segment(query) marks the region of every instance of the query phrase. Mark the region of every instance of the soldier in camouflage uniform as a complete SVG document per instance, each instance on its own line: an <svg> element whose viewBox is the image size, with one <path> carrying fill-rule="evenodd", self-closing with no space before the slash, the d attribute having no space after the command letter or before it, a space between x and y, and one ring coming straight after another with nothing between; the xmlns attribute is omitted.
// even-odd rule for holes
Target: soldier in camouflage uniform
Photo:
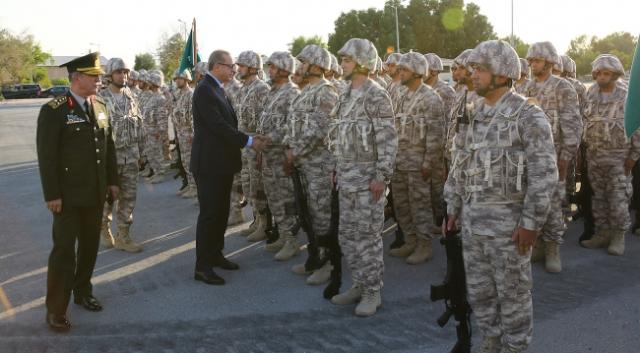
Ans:
<svg viewBox="0 0 640 353"><path fill-rule="evenodd" d="M247 134L254 134L265 106L266 99L270 90L269 85L257 77L258 72L262 69L262 60L259 54L252 51L246 51L239 54L237 62L239 78L244 82L238 95L238 100L235 104L236 111L238 118L238 129ZM260 241L266 238L267 214L267 202L260 167L258 162L261 158L260 154L252 149L244 149L242 153L243 165L241 173L242 188L245 194L249 196L249 201L252 207L255 220L254 224L249 229L247 240L253 242Z"/></svg>
<svg viewBox="0 0 640 353"><path fill-rule="evenodd" d="M138 72L134 70L130 70L127 85L136 99L140 95L141 91L139 87L139 76Z"/></svg>
<svg viewBox="0 0 640 353"><path fill-rule="evenodd" d="M523 58L520 58L521 71L521 75L519 79L514 83L514 90L519 94L523 95L525 91L525 88L529 81L530 81L529 76L530 78L530 71L529 64L527 60Z"/></svg>
<svg viewBox="0 0 640 353"><path fill-rule="evenodd" d="M397 70L397 64L402 56L402 54L398 53L392 53L387 57L386 64L388 69L388 73L391 78L391 82L387 86L387 90L393 103L398 101L396 95L403 89L407 89L402 84L400 80L400 76ZM394 111L397 109L394 105Z"/></svg>
<svg viewBox="0 0 640 353"><path fill-rule="evenodd" d="M302 64L301 73L309 82L291 104L288 116L287 130L283 144L287 145L286 154L285 170L293 165L299 170L308 201L309 212L311 219L311 226L316 236L326 236L330 231L332 179L335 168L335 161L328 148L326 139L331 120L330 115L338 100L338 94L336 89L324 76L331 68L331 61L330 54L327 50L316 45L306 45L297 57ZM286 260L299 253L299 245L295 237L286 241L281 251L276 256ZM316 270L312 276L319 281L327 279L330 272L330 264L326 264L323 268ZM304 266L296 265L292 270L297 273L304 273Z"/></svg>
<svg viewBox="0 0 640 353"><path fill-rule="evenodd" d="M403 85L407 88L396 103L395 126L398 136L398 148L393 177L391 181L396 218L406 235L405 244L390 251L390 255L405 258L408 264L418 264L430 260L432 256L432 238L440 233L436 219L433 204L443 204L442 191L434 188L443 188L444 169L443 142L445 115L443 101L433 88L422 82L431 70L429 64L423 55L415 52L411 52L403 55L397 65Z"/></svg>
<svg viewBox="0 0 640 353"><path fill-rule="evenodd" d="M143 124L137 101L130 89L126 86L127 80L127 75L130 70L126 63L120 58L111 58L106 65L106 75L110 81L109 88L102 90L99 95L106 102L116 150L118 177L120 188L119 198L111 203L107 202L104 206L101 233L101 243L108 248L112 247L129 252L140 252L143 248L132 241L129 233L133 218L133 212L136 202L138 174L142 159L145 143ZM111 229L112 214L114 206L117 207L116 217L118 229L116 236L112 238Z"/></svg>
<svg viewBox="0 0 640 353"><path fill-rule="evenodd" d="M175 135L178 141L180 148L180 155L184 170L187 175L188 187L183 190L182 197L187 198L193 198L197 196L197 187L192 173L191 172L189 162L191 158L191 151L193 135L193 126L192 103L193 90L189 87L189 83L193 80L189 70L185 69L184 71L175 73L174 77L174 81L176 85L175 100L175 104L172 113Z"/></svg>
<svg viewBox="0 0 640 353"><path fill-rule="evenodd" d="M270 138L271 143L262 154L261 164L266 195L270 210L274 217L279 230L279 237L276 241L266 245L266 251L277 252L276 259L283 259L283 255L277 255L288 239L295 239L297 233L295 216L292 212L295 203L292 180L284 172L282 167L285 161L285 148L283 142L287 127L289 110L291 103L300 93L296 85L291 82L290 77L295 70L295 58L287 52L274 52L267 62L269 66L269 76L272 81L271 89L265 102L265 106L258 124L257 132Z"/></svg>
<svg viewBox="0 0 640 353"><path fill-rule="evenodd" d="M194 79L192 83L192 86L196 86L198 82L204 78L206 76L208 68L208 63L203 61L197 63L194 68L194 75L195 75Z"/></svg>
<svg viewBox="0 0 640 353"><path fill-rule="evenodd" d="M331 59L331 70L327 74L327 78L336 88L338 92L340 92L348 88L348 84L343 80L338 78L342 76L342 70L337 59L334 55L330 53Z"/></svg>
<svg viewBox="0 0 640 353"><path fill-rule="evenodd" d="M573 86L577 93L581 117L584 111L586 103L586 86L580 81L576 79L576 65L573 59L566 55L560 55L561 59L563 63L563 71L560 76L564 78L570 82Z"/></svg>
<svg viewBox="0 0 640 353"><path fill-rule="evenodd" d="M376 67L377 53L375 46L366 39L352 38L337 52L342 58L342 65L346 78L351 80L350 89L340 96L340 100L333 114L337 120L330 136L337 160L336 169L336 178L339 191L340 218L339 223L339 237L341 248L350 269L353 284L351 288L331 299L332 303L339 305L347 305L359 302L355 309L355 314L359 316L373 316L381 304L380 292L383 285L382 277L384 269L383 256L382 230L384 221L385 190L392 177L398 143L391 100L387 91L368 77Z"/></svg>
<svg viewBox="0 0 640 353"><path fill-rule="evenodd" d="M378 83L381 87L386 88L388 84L387 83L383 78L381 74L381 73L383 69L383 63L381 58L377 56L375 63L375 69L370 73L369 78L371 78L374 82Z"/></svg>
<svg viewBox="0 0 640 353"><path fill-rule="evenodd" d="M531 295L532 281L530 258L531 248L547 217L551 196L549 190L553 190L557 182L556 156L550 124L541 109L527 102L525 98L513 92L512 83L520 77L520 67L517 54L505 41L490 40L478 45L467 60L474 68L472 75L476 92L483 97L470 111L461 148L456 155L455 164L447 180L445 195L448 207L449 220L447 230L455 230L458 219L462 227L462 240L468 299L484 338L477 352L490 353L514 353L526 350L531 340L533 328L532 301Z"/></svg>
<svg viewBox="0 0 640 353"><path fill-rule="evenodd" d="M615 82L625 74L622 64L618 58L612 55L598 57L592 64L592 73L596 83L589 88L586 99L586 107L584 113L584 142L586 146L589 180L593 189L592 208L595 224L595 234L591 239L582 241L581 245L588 248L597 248L608 247L608 253L612 255L623 255L625 248L625 235L631 224L628 209L632 191L630 173L640 155L640 130L634 131L630 139L626 137L624 126L624 113L627 89Z"/></svg>
<svg viewBox="0 0 640 353"><path fill-rule="evenodd" d="M166 172L166 166L164 165L162 133L167 131L160 126L167 126L168 122L168 115L166 98L160 89L163 84L164 78L161 72L153 72L148 75L149 94L145 98L142 109L145 120L147 139L145 153L148 159L149 164L153 171L153 176L148 180L152 183L159 183L164 181L164 176Z"/></svg>
<svg viewBox="0 0 640 353"><path fill-rule="evenodd" d="M554 137L559 174L559 181L555 187L548 219L541 233L543 244L539 244L534 251L532 261L538 261L544 258L546 271L552 273L560 272L562 268L559 247L563 242L563 237L566 227L562 205L566 192L566 177L569 164L576 156L581 137L583 124L579 114L577 94L571 83L557 76L551 74L554 64L560 59L555 48L550 42L539 42L531 45L527 54L533 78L527 85L525 89L525 96L530 98L543 109L551 125Z"/></svg>
<svg viewBox="0 0 640 353"><path fill-rule="evenodd" d="M297 85L300 90L302 90L307 86L309 82L303 71L303 66L301 62L296 58L295 72L293 73L292 78L292 82Z"/></svg>

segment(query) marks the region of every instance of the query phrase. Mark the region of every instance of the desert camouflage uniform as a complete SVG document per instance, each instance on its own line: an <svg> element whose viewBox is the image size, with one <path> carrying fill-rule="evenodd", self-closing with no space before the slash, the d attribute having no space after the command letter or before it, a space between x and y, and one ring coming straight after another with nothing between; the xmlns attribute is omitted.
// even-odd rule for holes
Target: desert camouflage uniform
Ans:
<svg viewBox="0 0 640 353"><path fill-rule="evenodd" d="M165 96L161 91L155 92L149 91L148 97L146 97L142 111L145 119L145 125L147 138L145 151L149 164L156 174L163 174L165 171L163 152L163 145L162 132L166 131L161 128L162 124L167 125L168 121L168 108Z"/></svg>
<svg viewBox="0 0 640 353"><path fill-rule="evenodd" d="M196 183L191 172L189 162L191 158L191 151L193 136L193 126L192 103L193 90L187 86L187 87L176 92L175 104L172 113L175 134L180 148L181 161L182 161L184 169L187 174L188 183L191 187L195 187Z"/></svg>
<svg viewBox="0 0 640 353"><path fill-rule="evenodd" d="M224 89L227 96L233 108L237 112L239 107L238 106L240 91L242 86L241 82L234 78L232 80L224 84ZM239 208L241 203L242 195L242 186L241 173L236 173L233 180L232 189L230 198L232 207ZM249 190L247 190L247 197L249 193Z"/></svg>

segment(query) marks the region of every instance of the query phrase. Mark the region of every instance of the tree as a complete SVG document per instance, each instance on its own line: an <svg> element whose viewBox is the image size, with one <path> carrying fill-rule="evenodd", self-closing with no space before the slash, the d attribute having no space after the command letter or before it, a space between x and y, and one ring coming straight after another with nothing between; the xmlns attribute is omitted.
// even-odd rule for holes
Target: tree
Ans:
<svg viewBox="0 0 640 353"><path fill-rule="evenodd" d="M582 35L571 40L567 54L576 61L577 75L589 75L591 72L591 63L598 55L606 53L612 54L618 57L626 69L630 68L638 38L627 32L615 32L602 38L594 37L589 37L586 35Z"/></svg>
<svg viewBox="0 0 640 353"><path fill-rule="evenodd" d="M528 50L530 46L530 44L526 43L520 38L519 37L514 35L513 38L513 46L517 53L520 58L526 58L526 55ZM511 36L509 36L501 38L501 40L505 41L511 44Z"/></svg>
<svg viewBox="0 0 640 353"><path fill-rule="evenodd" d="M38 43L36 43L32 35L25 33L18 35L14 35L6 29L0 28L0 84L16 83L24 81L33 82L37 75L36 66L47 62L51 58L50 54L43 51Z"/></svg>
<svg viewBox="0 0 640 353"><path fill-rule="evenodd" d="M161 38L159 45L157 49L157 54L159 59L161 71L164 73L165 78L169 78L173 76L173 72L179 67L181 59L186 43L182 34L176 33L170 36L165 33Z"/></svg>
<svg viewBox="0 0 640 353"><path fill-rule="evenodd" d="M335 53L349 39L355 37L370 39L377 48L379 54L384 53L391 47L397 52L406 52L413 50L423 53L432 52L446 58L452 58L458 55L462 50L475 47L479 43L488 39L497 38L486 16L480 14L480 8L471 2L465 6L463 0L410 0L406 6L399 0L388 0L383 10L371 9L358 11L354 10L347 13L342 13L335 22L335 30L329 37L329 49ZM400 48L396 48L395 12L396 8L398 13L398 20L400 39Z"/></svg>
<svg viewBox="0 0 640 353"><path fill-rule="evenodd" d="M135 56L135 61L134 70L142 70L140 69L148 70L152 70L156 68L156 63L154 58L152 54L148 53L143 53Z"/></svg>
<svg viewBox="0 0 640 353"><path fill-rule="evenodd" d="M291 43L288 44L288 50L293 56L297 56L302 50L306 45L313 44L317 45L324 48L327 48L327 45L321 37L317 35L310 37L299 36L294 38Z"/></svg>

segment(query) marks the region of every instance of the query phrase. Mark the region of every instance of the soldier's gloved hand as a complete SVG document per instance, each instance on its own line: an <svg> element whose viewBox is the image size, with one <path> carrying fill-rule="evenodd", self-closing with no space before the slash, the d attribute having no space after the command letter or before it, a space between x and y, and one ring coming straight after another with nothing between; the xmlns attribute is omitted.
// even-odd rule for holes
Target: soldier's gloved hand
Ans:
<svg viewBox="0 0 640 353"><path fill-rule="evenodd" d="M520 255L526 255L529 250L533 247L537 238L537 231L529 230L521 227L517 227L514 231L512 236L512 240L516 243L516 246Z"/></svg>
<svg viewBox="0 0 640 353"><path fill-rule="evenodd" d="M47 207L51 212L56 213L60 213L62 209L62 199L57 199L55 200L47 201L46 204Z"/></svg>
<svg viewBox="0 0 640 353"><path fill-rule="evenodd" d="M636 162L633 159L627 158L624 163L624 167L625 175L628 176L630 175L631 171L635 165Z"/></svg>

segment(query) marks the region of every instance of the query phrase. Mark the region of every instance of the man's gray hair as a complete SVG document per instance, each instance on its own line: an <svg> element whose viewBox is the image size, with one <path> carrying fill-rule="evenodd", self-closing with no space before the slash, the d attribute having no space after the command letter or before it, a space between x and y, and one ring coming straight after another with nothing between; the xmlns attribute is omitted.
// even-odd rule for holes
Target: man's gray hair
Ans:
<svg viewBox="0 0 640 353"><path fill-rule="evenodd" d="M208 70L211 71L216 63L224 63L224 60L226 56L231 56L229 52L224 50L214 50L210 55L208 61Z"/></svg>

